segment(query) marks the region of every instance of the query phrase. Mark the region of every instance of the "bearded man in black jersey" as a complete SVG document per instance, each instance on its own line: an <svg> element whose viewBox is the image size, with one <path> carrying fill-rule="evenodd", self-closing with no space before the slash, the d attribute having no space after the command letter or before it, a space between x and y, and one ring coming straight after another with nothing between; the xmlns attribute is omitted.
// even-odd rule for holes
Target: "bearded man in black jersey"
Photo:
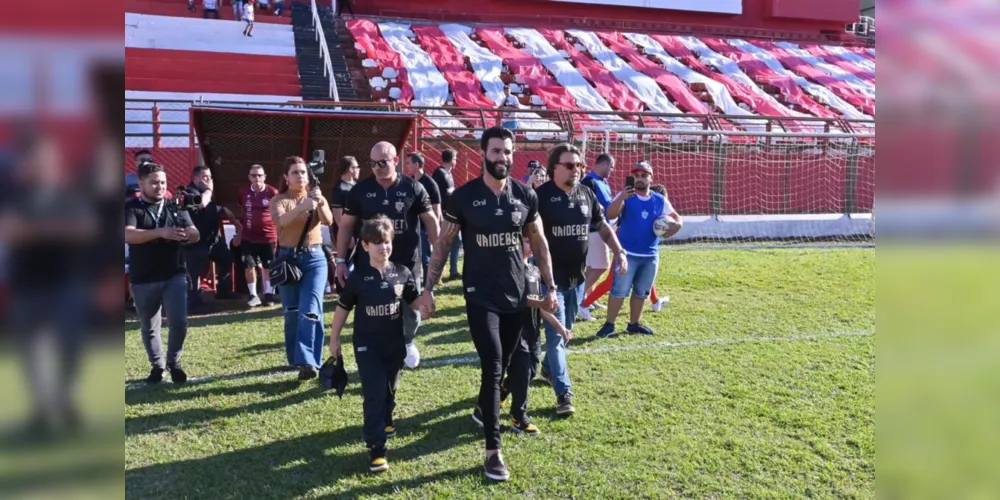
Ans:
<svg viewBox="0 0 1000 500"><path fill-rule="evenodd" d="M478 405L484 426L486 446L485 474L489 479L501 481L509 479L509 472L500 453L499 418L501 379L515 349L521 348L520 337L527 297L525 291L525 265L522 253L522 236L529 236L542 281L549 289L542 302L544 310L555 311L556 292L549 249L537 211L538 199L533 191L522 183L508 178L513 164L514 134L501 126L485 130L480 141L484 162L484 174L455 190L445 213L441 236L434 247L420 306L430 315L434 310L433 288L442 275L449 250L460 232L465 249L463 276L467 315L471 335L481 362L481 381Z"/></svg>
<svg viewBox="0 0 1000 500"><path fill-rule="evenodd" d="M582 296L589 243L589 232L592 227L614 253L614 268L621 274L628 270L624 252L614 231L606 224L603 210L593 190L580 183L585 169L580 149L564 142L551 150L547 162L547 181L535 190L539 200L539 214L544 226L545 236L554 254L559 255L558 263L554 264L553 273L557 291L558 308L554 315L567 330L572 330ZM566 358L566 343L559 330L546 322L546 356L542 363L541 377L552 385L557 399L556 413L563 417L574 413L572 386Z"/></svg>

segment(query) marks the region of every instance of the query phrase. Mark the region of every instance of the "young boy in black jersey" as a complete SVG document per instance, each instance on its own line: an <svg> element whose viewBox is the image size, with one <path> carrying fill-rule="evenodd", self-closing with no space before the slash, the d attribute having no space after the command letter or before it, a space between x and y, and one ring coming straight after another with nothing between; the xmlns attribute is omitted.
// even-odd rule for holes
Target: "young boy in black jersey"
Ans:
<svg viewBox="0 0 1000 500"><path fill-rule="evenodd" d="M540 271L532 262L532 253L529 240L526 236L522 241L523 251L526 267L526 293L528 306L525 310L520 343L520 348L515 350L506 377L501 385L501 403L505 402L508 395L512 396L510 429L519 434L524 433L530 436L537 435L540 431L527 414L528 399L528 386L538 373L541 347L540 340L540 330L543 319L557 329L567 344L572 337L572 332L566 329L555 316L541 309L542 301Z"/></svg>
<svg viewBox="0 0 1000 500"><path fill-rule="evenodd" d="M353 340L355 356L361 381L363 397L363 435L370 454L370 470L376 473L389 468L385 447L386 439L395 436L393 416L398 377L406 355L402 310L403 302L417 310L418 291L409 268L389 262L394 234L392 221L382 215L364 222L360 234L362 245L369 257L367 264L362 264L351 273L339 298L332 324L329 348L332 356L337 357L341 354L340 335L350 311L355 308Z"/></svg>

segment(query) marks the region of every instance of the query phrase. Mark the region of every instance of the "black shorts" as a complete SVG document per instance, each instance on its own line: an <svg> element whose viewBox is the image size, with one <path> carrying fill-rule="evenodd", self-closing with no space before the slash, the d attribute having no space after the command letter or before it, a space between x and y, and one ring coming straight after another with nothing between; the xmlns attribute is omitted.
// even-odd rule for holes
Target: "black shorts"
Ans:
<svg viewBox="0 0 1000 500"><path fill-rule="evenodd" d="M268 269L275 256L275 243L262 243L242 242L240 247L245 268L255 268L259 266Z"/></svg>

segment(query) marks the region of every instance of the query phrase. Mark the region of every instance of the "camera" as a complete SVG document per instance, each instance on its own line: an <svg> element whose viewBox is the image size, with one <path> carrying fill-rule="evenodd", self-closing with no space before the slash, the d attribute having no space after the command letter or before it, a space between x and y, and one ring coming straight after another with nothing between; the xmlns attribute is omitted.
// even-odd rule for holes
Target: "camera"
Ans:
<svg viewBox="0 0 1000 500"><path fill-rule="evenodd" d="M319 187L319 177L324 173L326 164L325 157L325 150L314 150L312 154L312 159L307 164L309 175L309 181L311 187Z"/></svg>
<svg viewBox="0 0 1000 500"><path fill-rule="evenodd" d="M169 206L176 212L182 210L191 212L201 209L202 197L201 193L192 187L182 185L177 187L174 198Z"/></svg>

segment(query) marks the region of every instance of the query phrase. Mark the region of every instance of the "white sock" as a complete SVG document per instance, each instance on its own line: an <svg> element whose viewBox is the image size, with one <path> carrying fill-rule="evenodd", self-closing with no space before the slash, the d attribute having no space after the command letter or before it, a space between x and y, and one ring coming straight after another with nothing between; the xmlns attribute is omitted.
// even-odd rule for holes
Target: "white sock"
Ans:
<svg viewBox="0 0 1000 500"><path fill-rule="evenodd" d="M257 296L256 283L247 283L249 291L251 297L255 297Z"/></svg>
<svg viewBox="0 0 1000 500"><path fill-rule="evenodd" d="M271 285L269 281L270 280L266 280L262 282L263 288L263 293L266 294L272 294L273 292Z"/></svg>

